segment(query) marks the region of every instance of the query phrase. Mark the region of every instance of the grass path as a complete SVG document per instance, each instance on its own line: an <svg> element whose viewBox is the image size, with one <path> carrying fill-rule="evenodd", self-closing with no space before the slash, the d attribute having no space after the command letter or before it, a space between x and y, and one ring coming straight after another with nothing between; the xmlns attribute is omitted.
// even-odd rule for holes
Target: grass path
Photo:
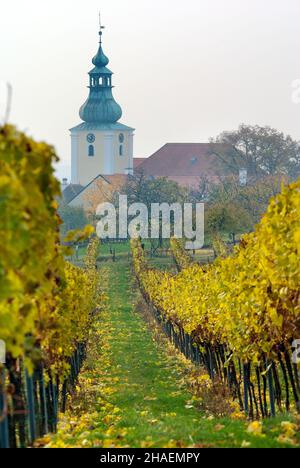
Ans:
<svg viewBox="0 0 300 468"><path fill-rule="evenodd" d="M134 306L138 293L134 288L129 263L125 261L105 265L108 288L108 301L107 310L102 313L96 329L97 340L91 348L86 367L81 376L77 390L78 394L71 406L69 413L62 418L58 433L50 440L49 447L81 446L86 447L185 447L195 446L232 447L250 446L254 447L275 446L289 446L285 443L279 444L277 439L281 432L279 419L264 422L263 435L255 435L247 433L248 422L233 420L229 418L217 419L205 415L194 406L191 395L186 389L180 370L184 364L183 359L176 353L168 353L168 347L155 341L147 325Z"/></svg>

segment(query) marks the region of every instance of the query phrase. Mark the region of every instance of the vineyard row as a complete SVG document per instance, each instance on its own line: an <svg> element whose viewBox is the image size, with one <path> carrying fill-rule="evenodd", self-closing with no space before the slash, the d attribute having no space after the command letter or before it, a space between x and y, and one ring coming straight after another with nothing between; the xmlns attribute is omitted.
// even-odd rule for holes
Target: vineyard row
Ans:
<svg viewBox="0 0 300 468"><path fill-rule="evenodd" d="M267 416L283 409L299 409L300 386L299 381L299 366L292 358L292 344L300 335L300 186L300 182L282 188L282 193L272 200L266 213L253 233L244 236L232 255L218 257L213 264L203 266L193 263L187 254L181 250L179 241L172 241L173 254L181 271L175 275L149 268L139 240L132 240L133 257L135 272L144 297L166 326L174 342L190 357L206 366L212 378L219 377L228 384L234 397L239 400L240 406L252 417Z"/></svg>
<svg viewBox="0 0 300 468"><path fill-rule="evenodd" d="M57 159L53 148L43 143L37 143L11 126L0 128L0 232L1 236L0 255L0 337L6 348L6 363L0 365L0 447L24 447L32 444L35 438L56 429L57 411L65 408L68 389L74 384L84 358L89 329L95 312L101 304L101 295L96 268L97 239L92 239L87 250L84 269L76 267L64 259L69 252L60 245L59 232L60 219L57 214L57 199L60 195L59 183L54 176L52 165ZM87 238L91 232L89 228L86 232L76 234L77 238Z"/></svg>

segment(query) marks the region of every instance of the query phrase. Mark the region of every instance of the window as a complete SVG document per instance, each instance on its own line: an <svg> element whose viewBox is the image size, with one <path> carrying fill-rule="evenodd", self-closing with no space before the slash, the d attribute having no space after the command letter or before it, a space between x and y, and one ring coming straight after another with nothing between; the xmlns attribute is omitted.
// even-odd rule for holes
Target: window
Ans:
<svg viewBox="0 0 300 468"><path fill-rule="evenodd" d="M89 145L88 148L88 155L89 157L93 157L94 155L94 147L93 145Z"/></svg>
<svg viewBox="0 0 300 468"><path fill-rule="evenodd" d="M119 156L123 156L123 145L120 145L119 150Z"/></svg>

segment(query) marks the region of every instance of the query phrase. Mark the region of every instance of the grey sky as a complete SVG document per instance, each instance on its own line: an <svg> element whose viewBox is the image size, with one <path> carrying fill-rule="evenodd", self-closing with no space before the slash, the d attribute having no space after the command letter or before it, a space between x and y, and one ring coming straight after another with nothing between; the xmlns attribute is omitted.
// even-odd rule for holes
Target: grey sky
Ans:
<svg viewBox="0 0 300 468"><path fill-rule="evenodd" d="M87 97L88 72L91 68L91 60L97 49L98 34L98 12L100 7L106 28L104 36L104 50L110 59L110 67L114 73L114 96L123 108L122 122L136 128L134 156L148 156L166 142L202 142L224 130L234 129L241 123L271 125L300 140L300 105L292 102L292 82L300 77L300 53L299 42L300 0L89 0L84 2L76 0L14 0L2 2L0 21L0 80L9 80L13 86L14 94L11 121L34 136L54 144L61 159L58 171L59 176L69 175L70 163L69 128L79 123L78 109Z"/></svg>

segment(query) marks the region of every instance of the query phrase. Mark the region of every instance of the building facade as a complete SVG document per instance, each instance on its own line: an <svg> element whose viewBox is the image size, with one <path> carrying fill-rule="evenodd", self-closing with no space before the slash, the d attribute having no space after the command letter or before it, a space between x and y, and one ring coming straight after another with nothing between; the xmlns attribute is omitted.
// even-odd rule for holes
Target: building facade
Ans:
<svg viewBox="0 0 300 468"><path fill-rule="evenodd" d="M99 175L131 174L133 170L133 145L134 129L119 122L122 115L122 110L120 106L115 100L112 93L112 73L107 67L109 60L103 52L102 43L102 28L100 28L100 39L98 52L92 60L94 67L89 73L89 95L86 101L81 107L79 113L82 123L70 129L71 137L71 183L86 186Z"/></svg>

